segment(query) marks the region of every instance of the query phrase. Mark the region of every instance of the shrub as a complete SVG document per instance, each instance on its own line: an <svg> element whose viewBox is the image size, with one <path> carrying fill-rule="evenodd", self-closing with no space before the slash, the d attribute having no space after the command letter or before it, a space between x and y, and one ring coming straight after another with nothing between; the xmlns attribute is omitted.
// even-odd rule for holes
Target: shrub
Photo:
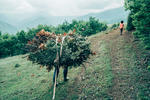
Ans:
<svg viewBox="0 0 150 100"><path fill-rule="evenodd" d="M89 36L97 33L103 31L104 31L109 27L105 24L103 23L100 23L100 21L94 17L90 17L89 20L90 21L84 22L80 22L77 28L77 33L81 34L83 36Z"/></svg>
<svg viewBox="0 0 150 100"><path fill-rule="evenodd" d="M130 13L128 21L128 27L129 31L134 25L135 29L134 35L140 39L146 46L145 47L146 49L150 49L150 18L149 20L150 16L150 12L149 14L150 9L149 4L150 6L150 1L148 0L125 0L125 5L128 10L130 10L131 13Z"/></svg>
<svg viewBox="0 0 150 100"><path fill-rule="evenodd" d="M133 25L133 20L131 16L132 16L131 12L128 16L127 27L125 28L129 31L135 30L135 27Z"/></svg>
<svg viewBox="0 0 150 100"><path fill-rule="evenodd" d="M59 62L60 66L78 66L84 62L89 56L91 53L90 47L89 46L90 44L85 37L83 37L80 35L75 34L71 33L63 35L62 34L58 35L54 34L55 33L51 34L48 32L43 31L45 30L41 30L40 32L36 34L36 35L33 39L33 40L28 42L27 47L29 51L29 53L28 60L32 61L35 63L37 63L43 66L47 66L47 69L50 70L55 66L58 59L56 58L60 57L60 58Z"/></svg>
<svg viewBox="0 0 150 100"><path fill-rule="evenodd" d="M21 66L20 64L15 64L15 66L13 67L17 68Z"/></svg>
<svg viewBox="0 0 150 100"><path fill-rule="evenodd" d="M111 27L111 29L115 29L119 27L119 23L117 24L113 24Z"/></svg>

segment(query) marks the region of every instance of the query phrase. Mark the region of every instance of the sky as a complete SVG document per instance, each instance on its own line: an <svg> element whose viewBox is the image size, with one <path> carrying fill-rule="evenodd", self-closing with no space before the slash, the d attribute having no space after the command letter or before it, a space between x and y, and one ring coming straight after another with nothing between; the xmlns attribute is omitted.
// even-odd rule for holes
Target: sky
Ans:
<svg viewBox="0 0 150 100"><path fill-rule="evenodd" d="M15 15L19 15L32 14L36 13L47 14L54 16L79 16L84 15L90 13L100 12L106 10L123 6L124 2L124 0L0 0L0 14Z"/></svg>

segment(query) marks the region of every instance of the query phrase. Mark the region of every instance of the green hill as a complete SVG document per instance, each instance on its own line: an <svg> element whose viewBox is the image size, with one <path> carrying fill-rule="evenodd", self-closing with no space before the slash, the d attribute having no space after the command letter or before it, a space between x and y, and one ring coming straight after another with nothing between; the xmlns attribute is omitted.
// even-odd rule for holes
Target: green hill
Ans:
<svg viewBox="0 0 150 100"><path fill-rule="evenodd" d="M114 30L112 31L106 33L108 34L103 33L97 34L92 36L88 38L91 43L91 49L96 52L96 56L91 56L84 64L86 69L82 66L78 68L69 69L68 76L70 80L64 83L63 81L62 70L58 79L58 85L56 91L56 100L95 100L93 99L100 100L98 99L107 100L149 100L150 96L150 89L149 87L150 79L149 75L150 73L146 66L145 60L144 59L147 51L143 50L138 41L134 42L131 33L125 32L121 37L118 30ZM27 55L22 55L18 56L10 57L0 60L0 100L51 100L52 96L53 87L52 80L53 71L49 72L45 69L36 64L33 64L24 57Z"/></svg>

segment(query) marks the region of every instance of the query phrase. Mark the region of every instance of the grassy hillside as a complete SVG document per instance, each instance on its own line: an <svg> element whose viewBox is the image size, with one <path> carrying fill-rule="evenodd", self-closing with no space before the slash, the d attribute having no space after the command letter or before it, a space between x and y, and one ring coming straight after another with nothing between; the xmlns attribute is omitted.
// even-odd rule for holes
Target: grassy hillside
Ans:
<svg viewBox="0 0 150 100"><path fill-rule="evenodd" d="M45 68L40 68L40 66L38 65L33 64L30 62L25 59L27 58L21 58L25 56L23 55L19 55L21 56L16 56L3 59L0 60L0 82L1 86L0 89L0 96L2 100L22 100L26 99L31 100L43 100L43 99L47 100L51 98L52 98L52 89L53 87L52 82L52 78L53 70L49 73L47 72ZM92 99L94 98L98 98L103 97L101 98L106 98L108 97L106 93L107 90L110 85L111 87L111 82L112 78L110 62L109 56L109 52L105 45L99 45L99 43L102 43L102 41L98 41L100 42L96 45L92 45L97 46L98 45L98 49L95 51L100 52L96 55L98 56L91 57L85 65L87 67L86 70L81 66L80 68L74 68L69 70L69 74L68 76L70 80L66 83L63 82L62 72L59 78L59 86L57 87L56 94L56 100L65 99L71 100L79 98L87 98L87 97ZM17 64L21 65L19 67L15 67L16 65ZM95 42L92 43L95 44Z"/></svg>
<svg viewBox="0 0 150 100"><path fill-rule="evenodd" d="M107 100L149 100L150 96L150 89L149 87L150 79L149 75L150 73L147 68L147 64L145 62L143 54L148 56L147 51L143 50L138 41L134 42L132 35L126 32L121 37L119 34L119 30L114 30L110 32L104 32L108 34L103 33L94 35L88 38L91 43L91 48L96 52L96 56L91 56L85 64L86 69L82 66L78 68L69 69L69 74L68 76L70 80L67 82L63 82L62 69L58 80L59 84L56 90L56 100L78 100L76 99L83 100L95 100L93 99L100 100L98 99ZM52 81L52 77L53 71L49 72L44 68L40 68L40 66L32 63L26 60L25 55L19 55L21 56L16 56L3 59L0 59L0 99L3 100L51 100L53 87Z"/></svg>

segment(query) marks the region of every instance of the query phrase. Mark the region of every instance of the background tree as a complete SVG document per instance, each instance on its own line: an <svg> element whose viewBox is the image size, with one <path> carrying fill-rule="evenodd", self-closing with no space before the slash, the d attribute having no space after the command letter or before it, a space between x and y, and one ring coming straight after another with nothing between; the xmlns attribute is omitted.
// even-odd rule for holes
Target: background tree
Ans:
<svg viewBox="0 0 150 100"><path fill-rule="evenodd" d="M74 20L71 22L70 23L66 21L61 24L57 26L47 25L38 25L37 27L29 29L26 31L22 30L18 32L14 35L12 35L5 33L4 34L0 33L0 48L1 46L0 55L1 53L0 57L14 56L15 55L23 54L27 53L26 48L24 48L28 41L31 41L36 35L36 33L43 29L48 32L54 33L56 34L60 34L65 33L63 32L69 33L70 30L72 30L76 31L77 34L84 36L89 36L95 34L99 32L104 31L107 29L107 25L106 24L101 22L97 19L93 17L90 17L88 21Z"/></svg>
<svg viewBox="0 0 150 100"><path fill-rule="evenodd" d="M132 25L133 23L133 27L134 26L136 30L135 29L134 35L140 39L141 40L142 40L145 45L145 49L150 49L150 18L149 20L150 16L150 5L149 7L150 3L150 0L125 0L125 6L127 10L130 10L131 14L129 18L132 18L127 20L129 20L129 21L128 25ZM131 26L126 26L129 27Z"/></svg>
<svg viewBox="0 0 150 100"><path fill-rule="evenodd" d="M126 29L129 31L135 30L135 28L133 24L133 20L131 12L128 16L127 25Z"/></svg>

